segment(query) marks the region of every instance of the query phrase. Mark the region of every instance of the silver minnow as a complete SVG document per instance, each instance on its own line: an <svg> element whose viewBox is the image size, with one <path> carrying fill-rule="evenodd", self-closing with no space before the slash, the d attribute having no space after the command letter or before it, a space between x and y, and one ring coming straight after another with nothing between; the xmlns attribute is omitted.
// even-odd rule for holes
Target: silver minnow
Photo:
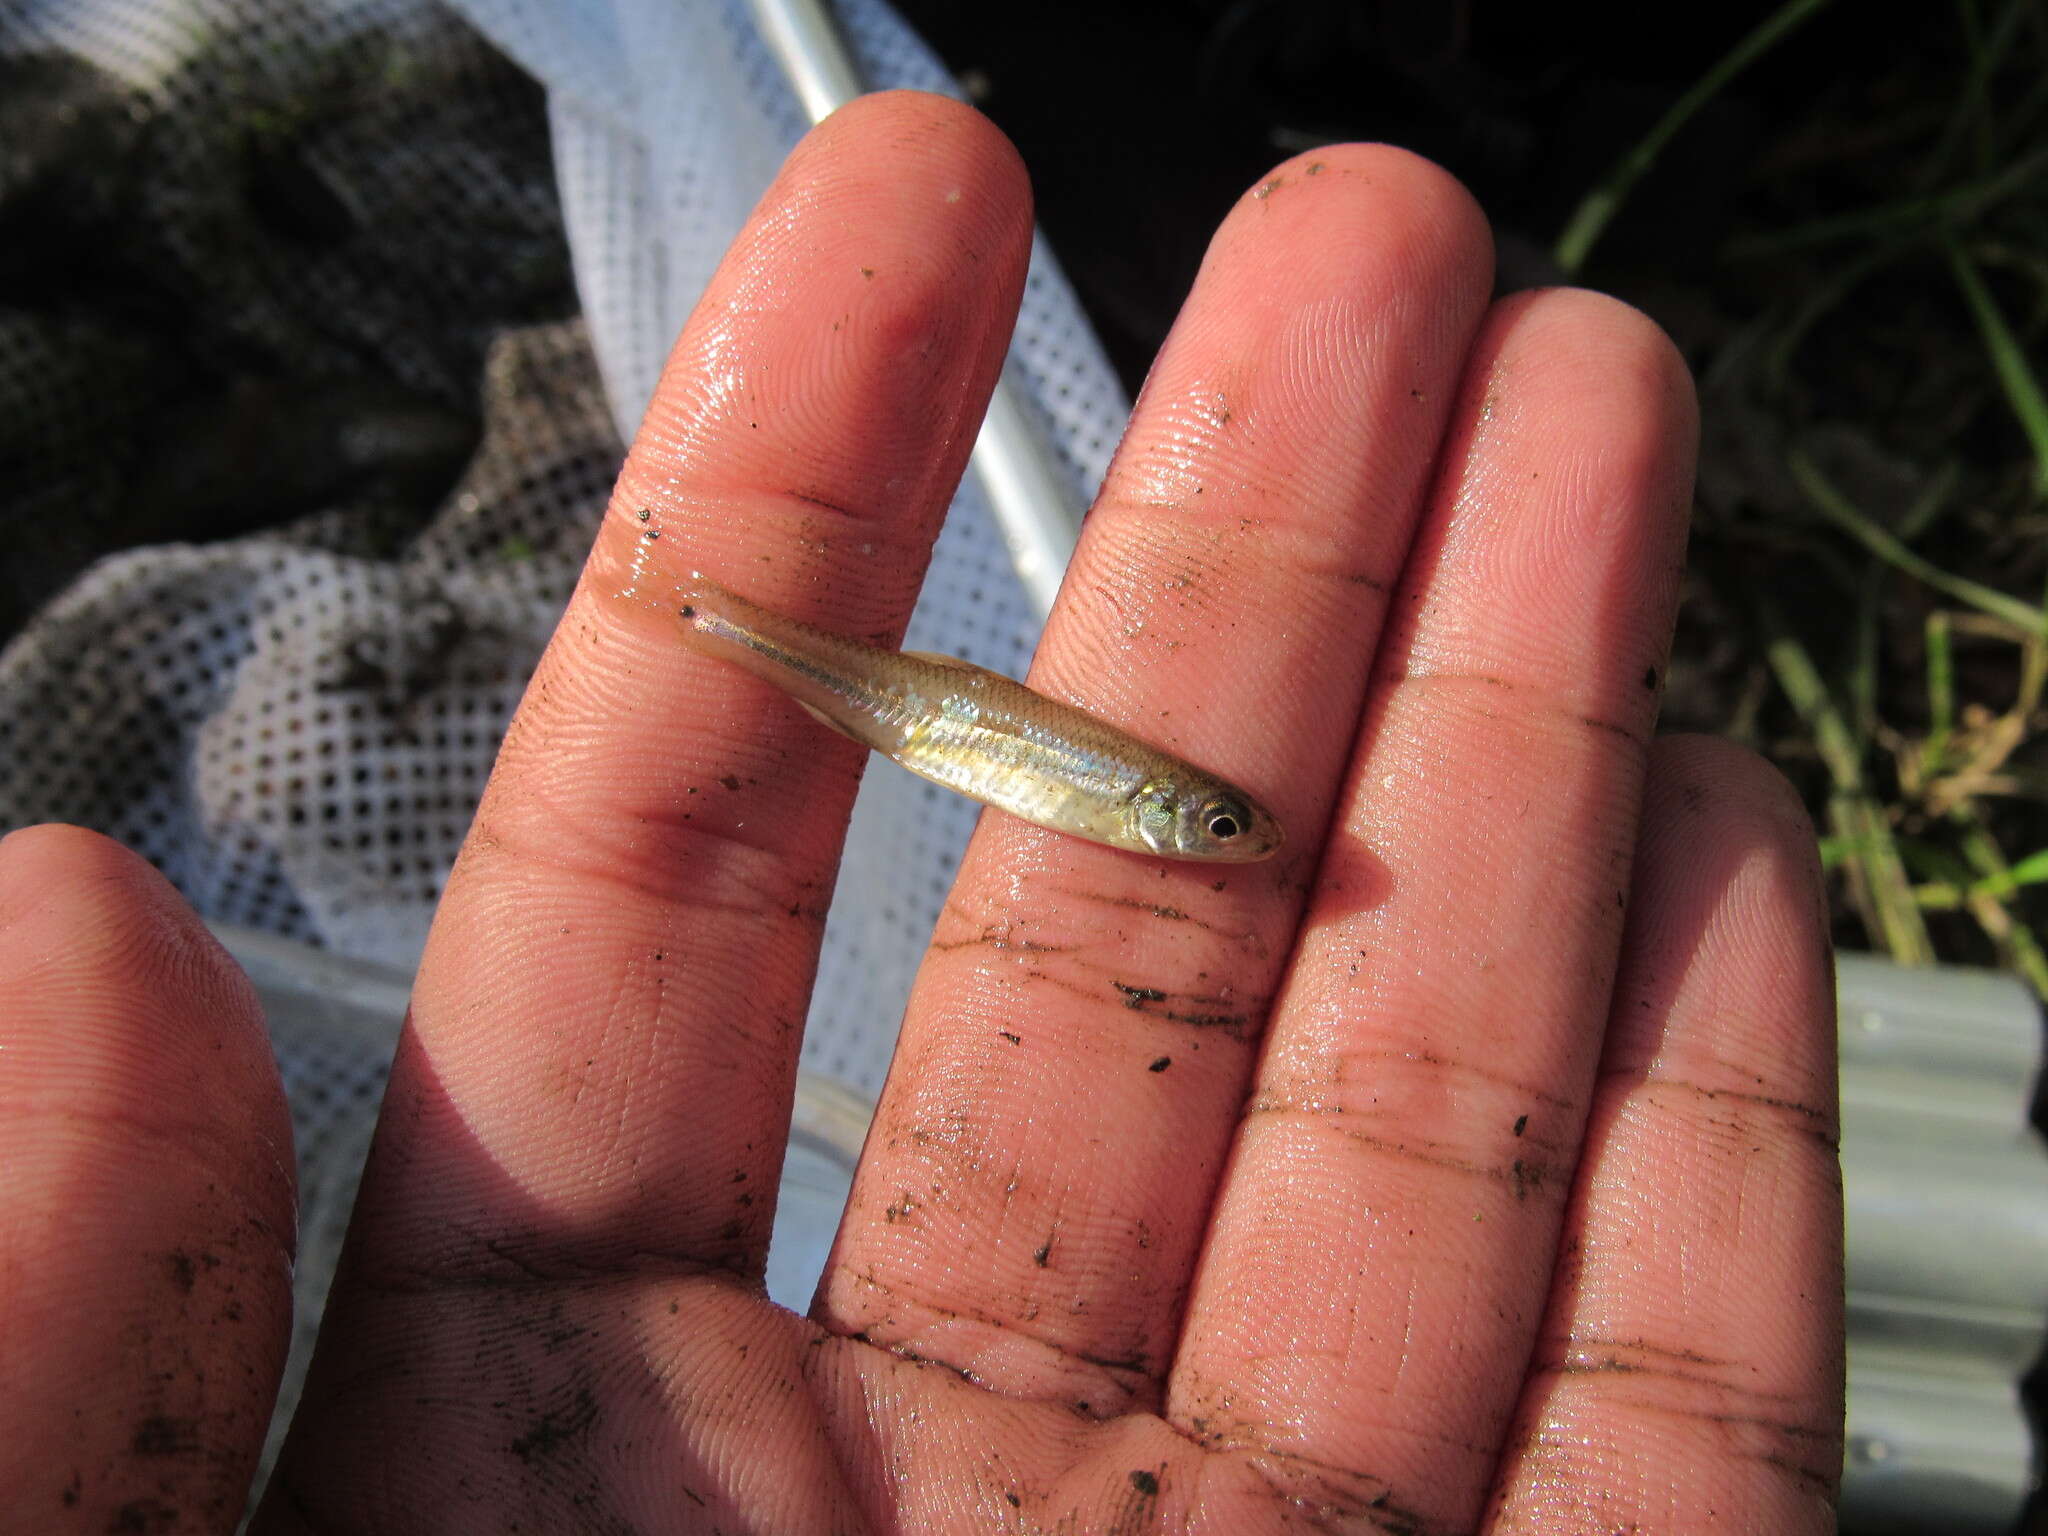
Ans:
<svg viewBox="0 0 2048 1536"><path fill-rule="evenodd" d="M923 653L887 651L769 612L694 571L677 601L684 639L694 649L738 665L780 688L823 724L936 783L1044 827L1119 848L1178 859L1247 863L1271 856L1284 840L1278 821L1244 791L1080 709L1046 698L1014 680L960 659Z"/></svg>

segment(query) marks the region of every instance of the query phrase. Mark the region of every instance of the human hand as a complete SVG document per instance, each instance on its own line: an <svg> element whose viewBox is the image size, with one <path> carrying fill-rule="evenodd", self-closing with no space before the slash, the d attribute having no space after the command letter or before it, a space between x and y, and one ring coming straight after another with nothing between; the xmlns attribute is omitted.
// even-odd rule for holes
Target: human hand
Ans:
<svg viewBox="0 0 2048 1536"><path fill-rule="evenodd" d="M990 126L951 102L892 94L853 105L807 139L764 199L678 344L584 578L512 726L432 933L306 1397L256 1527L264 1531L1384 1531L1830 1530L1842 1392L1831 980L1811 834L1790 791L1753 757L1709 740L1649 741L1679 580L1695 423L1685 369L1650 323L1610 300L1562 291L1489 302L1489 240L1477 209L1440 171L1390 149L1338 147L1287 163L1226 219L1094 510L1030 678L1259 793L1290 834L1268 865L1164 864L985 815L941 919L812 1317L771 1306L759 1285L818 934L863 756L750 677L685 651L649 594L695 565L790 615L866 637L899 636L1005 344L1030 237L1024 173ZM252 994L159 876L90 833L42 828L0 846L0 1316L9 1383L0 1475L6 1529L225 1530L240 1509L283 1351L292 1221L287 1119Z"/></svg>

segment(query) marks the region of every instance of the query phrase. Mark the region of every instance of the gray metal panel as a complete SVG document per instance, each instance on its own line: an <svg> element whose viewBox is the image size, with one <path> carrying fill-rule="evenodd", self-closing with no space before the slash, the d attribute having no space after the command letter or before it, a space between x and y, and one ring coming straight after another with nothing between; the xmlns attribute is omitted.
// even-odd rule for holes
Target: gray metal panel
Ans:
<svg viewBox="0 0 2048 1536"><path fill-rule="evenodd" d="M2041 1018L2030 993L2009 975L1950 968L1907 970L1865 956L1840 958L1842 1149L1847 1229L1849 1392L1842 1523L1854 1533L2003 1533L2011 1528L2034 1481L2036 1455L2017 1386L2048 1334L2048 1157L2027 1122L2042 1058Z"/></svg>

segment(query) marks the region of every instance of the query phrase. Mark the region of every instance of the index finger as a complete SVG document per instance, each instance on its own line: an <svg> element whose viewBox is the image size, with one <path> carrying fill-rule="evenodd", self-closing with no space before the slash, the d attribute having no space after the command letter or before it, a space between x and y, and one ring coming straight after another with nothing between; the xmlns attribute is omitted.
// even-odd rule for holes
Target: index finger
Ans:
<svg viewBox="0 0 2048 1536"><path fill-rule="evenodd" d="M430 937L350 1242L355 1267L403 1262L406 1276L583 1275L648 1265L761 1272L804 1012L838 853L865 753L820 731L757 681L678 645L672 596L682 574L699 567L783 613L888 643L901 633L998 368L1021 292L1030 235L1029 191L1014 152L986 120L946 99L900 92L861 99L805 138L753 214L681 335L623 472L589 566L512 724Z"/></svg>

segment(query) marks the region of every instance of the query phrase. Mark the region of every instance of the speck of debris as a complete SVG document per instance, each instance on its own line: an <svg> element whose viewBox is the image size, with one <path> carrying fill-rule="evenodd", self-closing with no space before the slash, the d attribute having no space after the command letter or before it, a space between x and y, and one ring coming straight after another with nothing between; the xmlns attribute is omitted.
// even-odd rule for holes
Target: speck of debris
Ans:
<svg viewBox="0 0 2048 1536"><path fill-rule="evenodd" d="M1129 1472L1129 1480L1133 1488L1141 1495L1148 1498L1156 1497L1159 1491L1158 1479L1152 1472L1142 1469Z"/></svg>
<svg viewBox="0 0 2048 1536"><path fill-rule="evenodd" d="M1646 689L1653 690L1657 687L1658 679L1657 669L1653 666L1646 669L1643 678L1643 685Z"/></svg>
<svg viewBox="0 0 2048 1536"><path fill-rule="evenodd" d="M191 1451L198 1446L196 1421L155 1414L142 1420L135 1430L131 1442L131 1449L137 1456L171 1456Z"/></svg>
<svg viewBox="0 0 2048 1536"><path fill-rule="evenodd" d="M868 279L872 279L875 274L875 269L865 266L861 266L859 270L862 276Z"/></svg>
<svg viewBox="0 0 2048 1536"><path fill-rule="evenodd" d="M1305 169L1304 175L1309 176L1314 176L1320 174L1325 168L1324 162L1312 162Z"/></svg>
<svg viewBox="0 0 2048 1536"><path fill-rule="evenodd" d="M1168 994L1159 989L1147 987L1136 987L1117 981L1112 981L1112 986L1124 996L1126 1008L1141 1009L1148 1003L1163 1002Z"/></svg>
<svg viewBox="0 0 2048 1536"><path fill-rule="evenodd" d="M1033 1253L1033 1261L1036 1266L1042 1268L1047 1267L1053 1242L1049 1239Z"/></svg>
<svg viewBox="0 0 2048 1536"><path fill-rule="evenodd" d="M560 1411L543 1413L528 1433L512 1441L508 1449L522 1461L528 1463L553 1456L567 1442L587 1433L598 1419L599 1409L593 1394L586 1388L578 1391L570 1404Z"/></svg>
<svg viewBox="0 0 2048 1536"><path fill-rule="evenodd" d="M659 539L660 533L656 530L649 529L644 531L643 537L651 542Z"/></svg>
<svg viewBox="0 0 2048 1536"><path fill-rule="evenodd" d="M1519 1202L1526 1201L1529 1195L1543 1186L1546 1173L1542 1165L1518 1158L1513 1161L1510 1171L1511 1186L1515 1199Z"/></svg>
<svg viewBox="0 0 2048 1536"><path fill-rule="evenodd" d="M637 511L636 516L640 521L647 522L651 517L651 510L646 508L642 508Z"/></svg>
<svg viewBox="0 0 2048 1536"><path fill-rule="evenodd" d="M1013 1032L1006 1030L1000 1030L999 1036L1014 1045L1021 1045L1021 1036Z"/></svg>
<svg viewBox="0 0 2048 1536"><path fill-rule="evenodd" d="M731 773L720 777L718 782L729 791L737 791L741 786L739 778Z"/></svg>
<svg viewBox="0 0 2048 1536"><path fill-rule="evenodd" d="M1517 1137L1521 1137L1525 1131L1530 1117L1526 1114L1522 1114L1514 1121L1513 1134Z"/></svg>
<svg viewBox="0 0 2048 1536"><path fill-rule="evenodd" d="M1167 1056L1162 1056L1151 1062L1148 1068L1151 1073L1161 1073L1168 1069L1171 1064L1171 1058Z"/></svg>

